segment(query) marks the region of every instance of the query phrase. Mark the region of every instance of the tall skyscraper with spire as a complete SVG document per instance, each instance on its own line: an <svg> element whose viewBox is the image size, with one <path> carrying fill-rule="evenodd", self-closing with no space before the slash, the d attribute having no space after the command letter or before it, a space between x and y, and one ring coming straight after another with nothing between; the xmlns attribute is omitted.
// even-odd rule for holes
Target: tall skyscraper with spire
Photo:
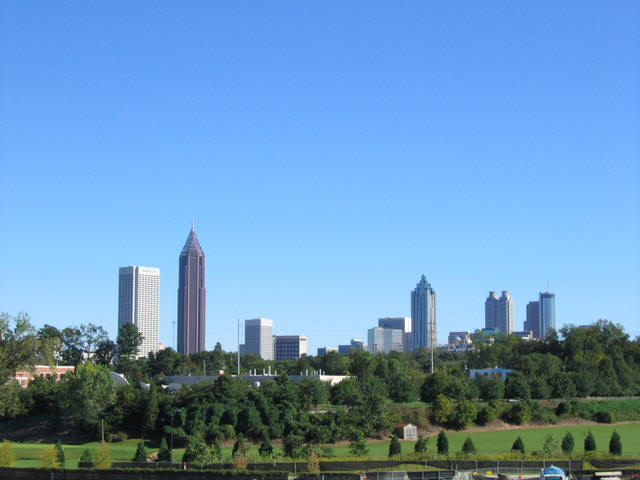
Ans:
<svg viewBox="0 0 640 480"><path fill-rule="evenodd" d="M428 348L435 347L437 343L436 328L436 296L435 292L427 281L423 274L421 279L411 294L411 334L412 341L411 350L414 351L419 348Z"/></svg>
<svg viewBox="0 0 640 480"><path fill-rule="evenodd" d="M179 353L192 354L205 350L206 293L205 286L205 256L197 238L193 224L179 259L178 315L178 325L177 329L178 339L177 349Z"/></svg>

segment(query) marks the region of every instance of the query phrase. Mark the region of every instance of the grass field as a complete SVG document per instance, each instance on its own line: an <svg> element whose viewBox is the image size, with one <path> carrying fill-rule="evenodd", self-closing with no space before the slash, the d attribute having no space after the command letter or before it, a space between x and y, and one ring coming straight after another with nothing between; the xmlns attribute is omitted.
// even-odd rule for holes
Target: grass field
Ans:
<svg viewBox="0 0 640 480"><path fill-rule="evenodd" d="M457 432L449 434L450 453L459 452L465 439L471 437L478 451L478 455L497 455L509 453L514 440L519 436L523 439L527 454L541 449L546 435L551 434L555 436L559 443L567 431L571 432L575 440L575 456L583 455L583 440L590 429L595 437L598 451L608 451L608 442L613 430L617 430L622 439L624 456L640 458L640 423L612 425L585 425L503 430L484 432ZM14 443L13 447L17 459L16 466L33 467L40 467L42 453L50 444L40 444ZM111 461L130 461L134 455L138 440L130 439L125 441L110 444ZM96 450L100 444L96 442L80 445L64 445L67 468L76 468L80 456L85 449ZM370 457L387 458L389 441L372 441L368 443ZM336 457L349 457L348 445L332 446ZM414 441L401 441L403 453L413 453ZM174 460L179 461L184 451L183 449L174 449ZM257 455L257 446L252 446L249 453L250 457ZM222 455L231 456L231 447L224 447ZM430 450L435 450L435 438L429 438ZM149 453L155 450L148 448Z"/></svg>

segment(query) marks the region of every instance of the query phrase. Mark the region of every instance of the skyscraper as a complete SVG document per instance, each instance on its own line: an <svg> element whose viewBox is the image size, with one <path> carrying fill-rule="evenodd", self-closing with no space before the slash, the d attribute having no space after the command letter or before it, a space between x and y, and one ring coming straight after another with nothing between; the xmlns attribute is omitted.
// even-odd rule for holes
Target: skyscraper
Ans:
<svg viewBox="0 0 640 480"><path fill-rule="evenodd" d="M548 292L540 292L539 297L539 325L541 338L546 338L550 329L555 329L556 325L555 318L555 294Z"/></svg>
<svg viewBox="0 0 640 480"><path fill-rule="evenodd" d="M540 305L539 301L530 301L526 307L526 319L524 325L524 330L533 332L532 336L537 339L541 338L540 329L539 307Z"/></svg>
<svg viewBox="0 0 640 480"><path fill-rule="evenodd" d="M414 351L419 348L428 348L435 347L437 343L436 330L436 294L423 274L420 281L411 294L411 319L412 341L411 350Z"/></svg>
<svg viewBox="0 0 640 480"><path fill-rule="evenodd" d="M503 291L499 299L494 291L490 291L485 303L485 328L498 330L506 334L510 334L514 329L514 316L513 301L508 291Z"/></svg>
<svg viewBox="0 0 640 480"><path fill-rule="evenodd" d="M403 331L403 338L402 347L403 351L409 351L411 343L411 317L386 317L378 319L378 327L386 329L398 329Z"/></svg>
<svg viewBox="0 0 640 480"><path fill-rule="evenodd" d="M138 266L119 267L119 291L118 314L118 328L128 323L134 323L144 338L138 350L137 357L146 357L149 352L156 352L158 348L159 286L160 269Z"/></svg>
<svg viewBox="0 0 640 480"><path fill-rule="evenodd" d="M272 332L273 326L273 321L269 319L261 318L245 320L245 343L241 347L241 352L244 354L250 353L259 355L264 360L274 360L273 341L273 336Z"/></svg>
<svg viewBox="0 0 640 480"><path fill-rule="evenodd" d="M376 354L380 353L387 354L393 351L403 351L404 334L402 329L397 329L376 327L368 330L368 350L370 354Z"/></svg>
<svg viewBox="0 0 640 480"><path fill-rule="evenodd" d="M206 292L205 287L205 256L199 243L193 225L179 258L178 312L177 316L178 322L178 352L185 354L190 354L204 351L205 347Z"/></svg>

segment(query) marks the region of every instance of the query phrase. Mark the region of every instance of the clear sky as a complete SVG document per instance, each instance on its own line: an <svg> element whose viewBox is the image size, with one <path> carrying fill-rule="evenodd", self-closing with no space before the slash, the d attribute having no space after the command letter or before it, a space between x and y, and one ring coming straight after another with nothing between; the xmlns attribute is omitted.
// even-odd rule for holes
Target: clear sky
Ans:
<svg viewBox="0 0 640 480"><path fill-rule="evenodd" d="M0 310L29 312L37 326L48 323L61 327L94 321L116 334L118 266L141 265L161 268L160 340L171 345L176 314L178 257L195 217L197 235L207 256L207 349L220 341L225 349L236 349L236 320L260 316L274 319L274 333L308 335L310 351L364 337L380 316L410 316L410 292L424 272L438 294L438 337L445 342L448 331L482 328L488 290L509 290L515 301L515 328L522 329L526 303L548 288L556 294L557 324L586 324L603 317L622 325L635 336L640 332L640 2L472 1L459 2L149 1L5 1L1 3L0 134L1 175Z"/></svg>

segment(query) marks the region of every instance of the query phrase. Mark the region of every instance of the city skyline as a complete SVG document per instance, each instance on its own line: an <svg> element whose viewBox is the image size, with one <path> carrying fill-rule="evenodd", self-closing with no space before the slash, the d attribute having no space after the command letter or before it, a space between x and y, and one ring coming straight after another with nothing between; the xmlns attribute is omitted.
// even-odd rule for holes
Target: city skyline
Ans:
<svg viewBox="0 0 640 480"><path fill-rule="evenodd" d="M437 292L438 342L445 343L447 332L472 330L483 324L483 303L490 289L506 289L514 300L515 330L522 330L526 304L548 289L556 293L556 326L590 324L601 318L622 324L633 337L640 335L640 181L637 47L640 37L637 2L524 3L484 4L371 2L365 9L359 3L255 3L250 8L235 2L171 3L155 9L123 2L28 3L11 0L3 3L0 182L0 308L11 313L27 311L36 325L70 326L90 322L103 326L115 339L118 322L118 285L113 272L123 265L152 265L163 272L159 290L159 342L172 346L177 324L178 253L192 217L208 259L205 348L236 349L238 319L272 318L281 332L307 334L310 349L363 337L379 318L410 316L408 293L424 271ZM584 295L597 285L599 295Z"/></svg>

